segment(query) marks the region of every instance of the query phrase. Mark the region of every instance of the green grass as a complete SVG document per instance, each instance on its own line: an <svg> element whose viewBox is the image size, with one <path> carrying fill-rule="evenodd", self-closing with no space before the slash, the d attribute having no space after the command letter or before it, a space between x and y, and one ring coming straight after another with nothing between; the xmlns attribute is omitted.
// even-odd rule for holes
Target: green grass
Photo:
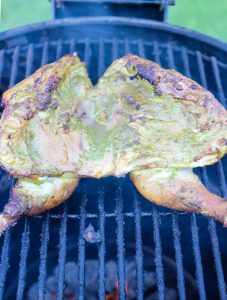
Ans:
<svg viewBox="0 0 227 300"><path fill-rule="evenodd" d="M32 23L46 21L51 18L50 2L47 0L0 0L2 2L1 13L1 18L0 31L5 30L24 25Z"/></svg>
<svg viewBox="0 0 227 300"><path fill-rule="evenodd" d="M179 25L188 28L193 29L218 38L227 42L227 19L226 15L227 11L227 0L175 0L176 2L175 6L170 7L169 12L169 23ZM50 19L50 2L46 0L0 0L2 3L0 31L31 23L45 21Z"/></svg>
<svg viewBox="0 0 227 300"><path fill-rule="evenodd" d="M196 30L223 40L227 43L227 16L226 18L227 10L227 0L176 0L175 6L169 8L169 22L177 25Z"/></svg>

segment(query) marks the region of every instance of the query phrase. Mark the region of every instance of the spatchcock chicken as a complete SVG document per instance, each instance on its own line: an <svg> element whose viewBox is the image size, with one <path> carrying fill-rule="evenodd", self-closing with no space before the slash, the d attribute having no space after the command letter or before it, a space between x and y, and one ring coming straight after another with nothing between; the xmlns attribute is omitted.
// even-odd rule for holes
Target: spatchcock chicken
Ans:
<svg viewBox="0 0 227 300"><path fill-rule="evenodd" d="M55 62L42 67L32 75L4 93L2 102L5 108L0 123L0 165L18 180L12 189L9 201L0 215L0 234L14 223L24 214L33 215L44 212L60 204L70 196L78 185L81 177L100 178L106 176L123 176L128 173L139 192L147 199L159 205L178 210L199 213L215 218L227 226L227 202L218 196L209 192L192 171L192 168L213 164L222 158L227 151L227 121L225 108L215 99L213 95L198 84L175 71L164 69L154 62L130 54L113 62L100 79L97 85L93 86L90 80L84 62L83 64L75 53L73 56L67 55Z"/></svg>

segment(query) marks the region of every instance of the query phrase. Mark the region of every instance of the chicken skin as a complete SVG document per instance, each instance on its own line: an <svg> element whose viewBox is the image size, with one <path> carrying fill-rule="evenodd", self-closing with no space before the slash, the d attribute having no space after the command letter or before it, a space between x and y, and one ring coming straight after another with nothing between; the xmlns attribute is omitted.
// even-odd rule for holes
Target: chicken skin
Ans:
<svg viewBox="0 0 227 300"><path fill-rule="evenodd" d="M32 75L4 93L3 98L4 110L0 124L0 165L13 176L17 178L17 182L12 189L9 201L0 215L0 234L17 220L23 214L34 215L45 211L60 204L68 198L77 186L81 177L100 178L106 176L123 176L128 173L139 192L147 199L159 205L183 211L196 212L212 217L227 225L227 203L221 198L209 192L202 184L197 176L192 172L192 168L213 164L222 158L227 150L227 127L226 110L214 97L211 93L193 81L173 70L165 70L155 63L131 54L117 60L108 68L96 86L92 85L85 66L76 55L71 56L67 55L53 63L42 67Z"/></svg>

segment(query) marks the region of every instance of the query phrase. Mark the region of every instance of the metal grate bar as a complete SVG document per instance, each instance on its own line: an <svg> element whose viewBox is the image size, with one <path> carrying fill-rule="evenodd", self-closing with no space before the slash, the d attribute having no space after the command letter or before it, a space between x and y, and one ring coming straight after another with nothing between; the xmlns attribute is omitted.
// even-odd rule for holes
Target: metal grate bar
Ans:
<svg viewBox="0 0 227 300"><path fill-rule="evenodd" d="M153 228L154 232L155 252L155 257L156 275L158 291L158 294L159 300L164 300L165 296L165 290L164 275L164 271L162 257L162 250L160 233L159 228L159 218L157 210L154 206L153 209Z"/></svg>
<svg viewBox="0 0 227 300"><path fill-rule="evenodd" d="M31 75L32 71L33 63L34 50L34 46L33 44L29 44L27 53L26 68L25 73L25 77L29 77L27 76Z"/></svg>
<svg viewBox="0 0 227 300"><path fill-rule="evenodd" d="M212 56L211 59L212 68L215 79L215 81L218 91L219 97L221 101L223 104L224 105L226 104L226 100L225 97L224 92L221 81L219 70L216 58Z"/></svg>
<svg viewBox="0 0 227 300"><path fill-rule="evenodd" d="M70 55L74 55L73 54L75 50L76 43L74 38L73 37L70 41Z"/></svg>
<svg viewBox="0 0 227 300"><path fill-rule="evenodd" d="M161 63L159 51L159 46L157 41L154 41L153 49L155 62L159 64L160 66L161 64Z"/></svg>
<svg viewBox="0 0 227 300"><path fill-rule="evenodd" d="M64 286L65 274L65 270L66 252L67 232L67 206L65 205L64 211L62 215L61 224L59 234L60 241L59 246L59 256L58 275L58 281L57 296L57 300L59 300L63 299Z"/></svg>
<svg viewBox="0 0 227 300"><path fill-rule="evenodd" d="M79 283L78 290L78 298L79 300L83 300L84 298L85 275L85 241L83 237L85 228L86 211L87 197L84 195L82 199L82 203L80 211L80 222L79 226L80 230L78 244L78 250L79 248L78 255L78 285Z"/></svg>
<svg viewBox="0 0 227 300"><path fill-rule="evenodd" d="M99 260L99 298L100 300L104 300L106 299L105 290L105 225L104 206L104 191L102 190L101 189L98 200L99 218L99 228L101 239L101 241L99 247L99 254L98 252Z"/></svg>
<svg viewBox="0 0 227 300"><path fill-rule="evenodd" d="M227 198L227 189L226 180L224 172L224 170L223 166L222 161L218 161L218 171L220 179L220 187L223 198Z"/></svg>
<svg viewBox="0 0 227 300"><path fill-rule="evenodd" d="M18 300L23 299L23 294L25 285L26 273L27 258L29 250L30 244L30 228L27 217L25 220L25 224L24 231L22 237L22 241L21 252L20 257L21 255L19 266L19 274L17 292L17 298ZM29 44L27 54L26 64L25 77L29 76L30 75L32 71L33 61L34 48L33 44ZM18 56L17 59L18 61Z"/></svg>
<svg viewBox="0 0 227 300"><path fill-rule="evenodd" d="M102 38L100 38L99 43L99 59L98 72L98 76L101 77L104 71L105 66L104 65L104 42Z"/></svg>
<svg viewBox="0 0 227 300"><path fill-rule="evenodd" d="M40 265L39 270L38 289L38 298L39 300L43 300L44 298L45 288L45 284L47 272L46 270L47 260L47 254L49 238L49 214L48 212L45 216L45 219L43 220L42 227L42 239L40 251Z"/></svg>
<svg viewBox="0 0 227 300"><path fill-rule="evenodd" d="M139 56L145 58L144 44L142 40L138 40L138 50Z"/></svg>
<svg viewBox="0 0 227 300"><path fill-rule="evenodd" d="M177 217L174 213L172 216L173 231L174 243L175 252L175 256L177 271L177 279L178 291L180 298L181 299L186 300L185 285L184 273L183 266L182 255L180 239L180 232L178 224Z"/></svg>
<svg viewBox="0 0 227 300"><path fill-rule="evenodd" d="M62 38L61 40L60 38L57 42L56 55L56 60L60 59L62 54L63 46Z"/></svg>
<svg viewBox="0 0 227 300"><path fill-rule="evenodd" d="M114 38L112 44L112 56L113 60L116 60L118 57L118 43L116 38Z"/></svg>
<svg viewBox="0 0 227 300"><path fill-rule="evenodd" d="M23 295L25 284L26 274L27 258L29 250L30 244L30 228L28 219L26 217L25 222L24 231L22 235L22 240L20 258L19 269L18 282L17 291L17 295L16 299L19 300L23 299Z"/></svg>
<svg viewBox="0 0 227 300"><path fill-rule="evenodd" d="M160 233L159 228L159 216L156 208L154 206L153 208L152 215L153 221L155 249L155 260L156 272L158 291L158 295L160 300L164 300L165 296L165 288L164 275L164 271L162 257L162 250ZM154 43L154 49L153 47L155 61L160 64L159 50L159 46L157 42Z"/></svg>
<svg viewBox="0 0 227 300"><path fill-rule="evenodd" d="M142 245L141 226L141 209L140 204L136 195L135 194L134 201L135 225L135 229L136 249L136 271L137 291L137 299L139 300L143 300L143 293L144 287L143 282L144 284L143 271L143 254Z"/></svg>
<svg viewBox="0 0 227 300"><path fill-rule="evenodd" d="M203 87L207 89L207 82L205 72L203 61L202 55L200 51L196 51L196 57L198 65L199 73L201 81Z"/></svg>
<svg viewBox="0 0 227 300"><path fill-rule="evenodd" d="M85 194L82 199L82 202L80 212L80 224L79 222L80 229L78 241L78 249L79 247L78 254L78 300L83 300L84 298L85 277L85 241L83 237L85 228L86 210L87 198ZM88 37L85 41L85 48L84 53L85 51L85 57L84 57L87 68L89 71L90 59L91 54L90 41Z"/></svg>
<svg viewBox="0 0 227 300"><path fill-rule="evenodd" d="M181 51L183 63L183 67L184 67L185 74L187 77L191 77L191 75L189 63L187 51L185 47L182 47Z"/></svg>
<svg viewBox="0 0 227 300"><path fill-rule="evenodd" d="M131 52L130 47L130 43L128 39L126 38L124 42L125 50L124 48L125 54L129 54Z"/></svg>
<svg viewBox="0 0 227 300"><path fill-rule="evenodd" d="M90 41L88 37L85 41L85 52L84 50L85 55L84 59L87 67L87 71L88 69L89 71L90 59L91 54Z"/></svg>
<svg viewBox="0 0 227 300"><path fill-rule="evenodd" d="M0 300L3 300L4 284L5 286L6 275L8 270L9 264L8 265L9 259L9 254L10 236L10 230L7 230L4 237L4 241L1 254L0 272Z"/></svg>
<svg viewBox="0 0 227 300"><path fill-rule="evenodd" d="M99 196L98 202L99 216L99 227L101 238L101 242L99 246L99 250L98 254L99 258L99 299L106 299L105 290L105 224L104 203L104 192L105 191L101 190ZM104 61L104 42L102 38L100 38L99 43L99 51L98 70L98 74L100 78L103 73L105 68Z"/></svg>
<svg viewBox="0 0 227 300"><path fill-rule="evenodd" d="M4 64L4 62L5 50L0 50L0 81L1 83L2 76L2 72Z"/></svg>
<svg viewBox="0 0 227 300"><path fill-rule="evenodd" d="M49 43L46 41L45 43L44 41L42 53L41 66L45 65L48 61L48 53Z"/></svg>
<svg viewBox="0 0 227 300"><path fill-rule="evenodd" d="M47 269L47 254L49 238L49 213L46 213L44 221L43 219L42 228L42 239L40 251L40 265L39 269L38 290L38 298L39 300L43 300L45 295L45 284L47 272L46 267ZM41 65L45 65L47 63L48 59L48 49L49 45L46 41L43 46Z"/></svg>
<svg viewBox="0 0 227 300"><path fill-rule="evenodd" d="M197 228L196 218L195 214L192 214L191 221L192 242L193 249L195 261L196 273L197 285L198 283L200 299L205 300L206 300L206 293L204 281L203 268L201 258L201 253L199 243L198 226ZM182 56L185 73L186 77L191 77L188 55L187 51L185 47L182 47Z"/></svg>
<svg viewBox="0 0 227 300"><path fill-rule="evenodd" d="M15 47L14 50L12 59L12 63L10 76L9 87L10 88L15 84L16 80L17 73L18 67L18 62L20 51L20 50L19 46Z"/></svg>
<svg viewBox="0 0 227 300"><path fill-rule="evenodd" d="M153 48L153 55L154 53L155 62L161 65L160 57L159 50L159 46L157 41L154 41Z"/></svg>
<svg viewBox="0 0 227 300"><path fill-rule="evenodd" d="M116 211L117 231L117 248L118 256L117 254L118 260L118 266L117 264L119 291L119 299L123 300L126 296L125 289L125 260L124 239L124 235L123 231L124 231L123 225L124 225L123 204L123 200L122 198L121 187L119 186L117 187L116 196Z"/></svg>
<svg viewBox="0 0 227 300"><path fill-rule="evenodd" d="M175 250L175 256L177 268L177 276L178 290L180 298L181 299L186 299L185 288L185 283L183 266L182 255L180 237L180 232L176 215L172 215L173 227L174 244ZM171 43L169 43L167 48L168 62L170 68L175 69L176 69L175 63L174 60L173 51Z"/></svg>
<svg viewBox="0 0 227 300"><path fill-rule="evenodd" d="M201 256L199 242L198 227L196 222L196 218L195 214L192 214L191 221L192 242L195 260L196 272L196 277L199 290L200 299L202 300L206 300L206 294L204 282L203 269L201 258Z"/></svg>
<svg viewBox="0 0 227 300"><path fill-rule="evenodd" d="M99 215L94 213L87 213L86 218L89 219L98 219L99 217ZM151 211L144 212L146 211L141 211L141 217L151 217L153 214L153 212ZM116 213L106 213L104 212L105 219L106 218L116 218ZM80 219L80 215L78 214L68 214L68 218L73 219ZM125 212L124 215L125 217L134 218L134 212ZM170 212L159 212L159 216L167 216L172 215L172 212L168 211ZM50 218L57 219L61 219L61 215L57 214L50 214ZM180 215L186 215L189 213L187 212L178 211L177 214ZM41 219L44 217L41 215L36 215L32 217L36 219Z"/></svg>
<svg viewBox="0 0 227 300"><path fill-rule="evenodd" d="M135 224L135 229L136 249L136 271L137 291L137 299L142 300L143 298L144 283L143 270L143 253L142 246L141 225L141 210L140 203L138 200L137 196L135 194L134 200L134 204ZM141 57L145 57L143 41L139 39L138 44L138 52Z"/></svg>

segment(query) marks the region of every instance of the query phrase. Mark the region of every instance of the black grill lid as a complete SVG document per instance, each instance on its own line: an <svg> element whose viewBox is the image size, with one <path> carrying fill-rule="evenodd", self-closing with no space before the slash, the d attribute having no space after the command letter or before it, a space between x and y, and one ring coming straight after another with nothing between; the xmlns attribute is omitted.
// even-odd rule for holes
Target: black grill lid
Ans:
<svg viewBox="0 0 227 300"><path fill-rule="evenodd" d="M173 0L98 0L100 1L92 0L52 0L52 15L54 19L63 18L73 17L90 16L111 16L132 17L143 18L161 21L167 20L168 10L168 5L173 5L175 1Z"/></svg>
<svg viewBox="0 0 227 300"><path fill-rule="evenodd" d="M57 283L58 299L61 299L64 291L64 262L73 261L78 263L79 299L83 299L86 276L85 260L92 259L98 260L99 283L96 289L100 299L105 299L105 262L109 260L117 261L120 299L124 299L126 276L124 272L128 258L134 259L136 266L137 299L143 299L144 271L147 259L152 262L156 276L158 297L164 299L165 288L169 283L167 275L173 274L172 279L180 299L207 299L226 299L227 254L226 231L221 224L216 224L214 220L192 214L177 213L153 205L136 192L128 177L122 179L106 178L99 180L89 179L83 180L77 190L66 204L43 215L32 218L25 218L5 234L0 240L0 299L26 299L27 292L33 283L38 281L39 300L44 298L46 279L58 264ZM0 62L0 84L1 92L35 71L41 65L53 61L66 53L77 51L82 60L86 62L93 82L96 82L98 78L113 60L129 52L154 60L164 67L174 68L197 81L210 90L224 105L226 101L227 85L227 53L225 44L192 32L167 25L149 21L111 18L83 18L79 19L61 20L30 26L3 34L1 39ZM225 198L227 191L225 176L226 157L216 165L195 170L209 189ZM94 244L83 237L90 223L101 236ZM1 209L9 195L9 188L1 186ZM175 271L170 272L166 265L164 255L174 261ZM194 289L192 281L188 280L186 269L196 281L198 289ZM190 289L196 294L189 296ZM1 178L6 175L2 171Z"/></svg>

